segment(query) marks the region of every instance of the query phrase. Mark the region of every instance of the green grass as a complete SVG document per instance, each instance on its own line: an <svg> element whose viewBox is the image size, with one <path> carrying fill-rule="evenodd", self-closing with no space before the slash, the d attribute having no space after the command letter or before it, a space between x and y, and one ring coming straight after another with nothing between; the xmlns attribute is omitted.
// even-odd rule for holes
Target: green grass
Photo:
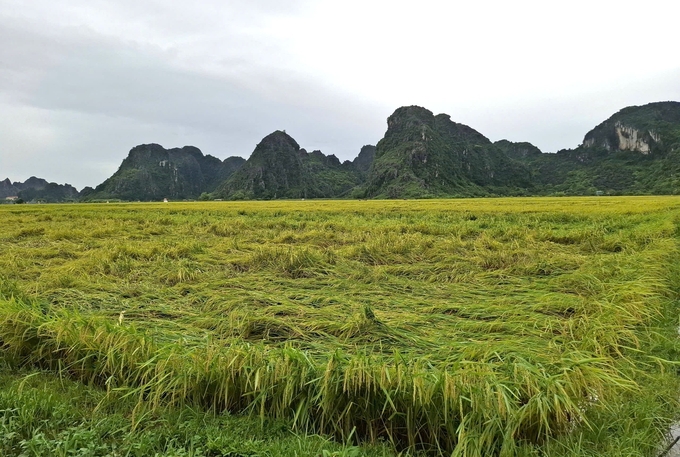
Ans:
<svg viewBox="0 0 680 457"><path fill-rule="evenodd" d="M279 202L32 206L0 208L4 229L0 238L0 338L9 364L49 370L100 389L105 399L123 397L130 402L129 427L138 427L146 415L189 409L220 418L225 411L282 423L301 435L319 433L339 439L389 443L393 449L457 455L653 455L668 423L677 415L677 378L672 360L676 360L678 224L680 198L641 198L429 200L425 201Z"/></svg>
<svg viewBox="0 0 680 457"><path fill-rule="evenodd" d="M296 436L287 423L251 418L209 414L189 407L177 408L146 409L137 413L143 415L143 420L132 423L131 418L136 402L117 396L108 396L100 390L43 372L14 372L4 365L0 369L0 455L33 457L56 456L158 456L187 457L246 456L297 457L301 456L352 457L363 455L374 457L389 457L395 455L385 446L360 447L335 443L320 436Z"/></svg>

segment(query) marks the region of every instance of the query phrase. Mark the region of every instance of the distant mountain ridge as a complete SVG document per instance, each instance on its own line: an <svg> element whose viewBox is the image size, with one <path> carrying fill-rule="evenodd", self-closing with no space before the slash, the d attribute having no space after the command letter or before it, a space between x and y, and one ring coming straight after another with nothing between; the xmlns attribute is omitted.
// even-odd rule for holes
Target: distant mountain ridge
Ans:
<svg viewBox="0 0 680 457"><path fill-rule="evenodd" d="M77 201L80 195L76 188L68 184L58 184L33 176L22 182L11 182L8 178L0 182L0 199L5 199L8 197L17 197L23 201L29 202L34 201L48 202Z"/></svg>
<svg viewBox="0 0 680 457"><path fill-rule="evenodd" d="M191 146L167 149L157 144L145 144L134 147L113 175L94 189L84 188L79 195L73 186L56 184L32 177L24 183L0 182L0 196L23 196L32 201L96 200L111 199L152 201L171 199L388 198L416 198L517 195L680 194L680 102L668 101L624 108L586 133L580 147L546 154L529 142L492 141L471 127L452 121L447 114L434 114L421 106L400 107L387 119L386 135L375 145L364 145L355 160L340 162L337 157L315 150L309 153L284 131L278 130L264 137L247 160L240 157L230 157L222 161Z"/></svg>

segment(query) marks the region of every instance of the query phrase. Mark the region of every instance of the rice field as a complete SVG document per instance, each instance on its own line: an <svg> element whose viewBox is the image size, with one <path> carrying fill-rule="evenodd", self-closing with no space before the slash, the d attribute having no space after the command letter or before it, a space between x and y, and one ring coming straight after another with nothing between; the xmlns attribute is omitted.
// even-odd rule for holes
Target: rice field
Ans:
<svg viewBox="0 0 680 457"><path fill-rule="evenodd" d="M143 421L147 411L189 407L217 415L227 412L287 423L298 434L321 434L345 442L386 443L394 452L465 456L586 455L620 454L624 448L653 456L665 428L678 413L676 376L679 268L680 199L675 197L534 198L402 201L302 201L0 206L0 338L9 367L45 370L101 390L104 396L133 402L128 418L133 427Z"/></svg>

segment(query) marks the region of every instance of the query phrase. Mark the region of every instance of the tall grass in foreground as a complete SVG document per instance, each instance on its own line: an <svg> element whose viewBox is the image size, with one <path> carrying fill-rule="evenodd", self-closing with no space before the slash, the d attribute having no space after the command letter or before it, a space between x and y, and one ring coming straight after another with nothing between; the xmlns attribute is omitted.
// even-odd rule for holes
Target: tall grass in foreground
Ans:
<svg viewBox="0 0 680 457"><path fill-rule="evenodd" d="M635 395L647 367L655 361L648 328L672 311L675 260L678 255L676 213L663 206L598 208L582 211L527 212L524 208L506 208L502 213L454 200L424 212L433 202L409 203L405 210L375 214L359 206L314 212L289 203L274 210L222 211L213 206L141 212L133 206L112 210L89 207L65 207L39 222L40 212L13 213L15 227L0 245L3 270L9 272L0 288L0 341L16 363L49 368L137 400L139 422L143 408L192 405L216 412L227 410L290 420L298 430L389 441L400 448L424 449L464 456L516 455L534 445L555 449L555 440L591 426L592 417L618 403L620 396Z"/></svg>
<svg viewBox="0 0 680 457"><path fill-rule="evenodd" d="M499 450L506 455L521 441L537 442L564 431L583 420L583 412L591 399L605 396L611 388L634 387L602 358L571 351L558 361L540 366L518 354L502 355L496 352L480 352L474 357L461 358L456 355L445 361L409 360L394 352L391 360L364 353L344 354L340 350L321 359L293 347L270 348L246 343L225 345L210 340L204 344L156 343L151 336L133 327L122 327L103 319L85 318L74 313L45 315L41 309L15 301L5 302L0 317L3 342L21 362L63 371L78 379L115 389L121 387L134 387L140 401L153 406L192 404L216 411L254 411L263 417L290 418L302 429L347 436L354 431L363 436L386 438L402 445L430 444L445 449L458 449L465 455L488 454Z"/></svg>

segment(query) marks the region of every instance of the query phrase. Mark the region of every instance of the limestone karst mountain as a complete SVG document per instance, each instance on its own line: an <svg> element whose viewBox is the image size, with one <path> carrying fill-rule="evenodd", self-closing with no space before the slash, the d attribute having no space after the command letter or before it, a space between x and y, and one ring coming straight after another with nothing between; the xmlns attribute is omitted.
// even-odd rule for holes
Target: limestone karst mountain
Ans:
<svg viewBox="0 0 680 457"><path fill-rule="evenodd" d="M659 102L640 106L633 106L622 109L587 133L581 145L574 149L561 150L554 154L531 154L513 156L531 170L536 194L592 195L598 193L613 195L622 194L680 194L680 102Z"/></svg>
<svg viewBox="0 0 680 457"><path fill-rule="evenodd" d="M115 173L86 196L87 200L105 199L140 200L144 201L168 199L196 199L204 192L210 192L239 168L246 161L239 157L231 157L223 161L209 155L204 155L198 148L191 146L180 148L166 149L157 144L145 144L134 147Z"/></svg>
<svg viewBox="0 0 680 457"><path fill-rule="evenodd" d="M586 134L582 146L587 149L602 149L613 152L620 151L628 151L637 152L643 155L654 154L663 154L680 145L680 102L659 102L640 106L631 106L621 110Z"/></svg>
<svg viewBox="0 0 680 457"><path fill-rule="evenodd" d="M244 165L219 187L215 192L215 196L227 199L266 199L289 198L333 198L345 196L361 181L361 169L351 162L341 163L334 155L326 156L320 151L307 152L289 135L283 131L276 131L263 138Z"/></svg>
<svg viewBox="0 0 680 457"><path fill-rule="evenodd" d="M19 189L12 182L9 178L5 178L7 179L0 181L0 200L8 197L13 197L18 196Z"/></svg>
<svg viewBox="0 0 680 457"><path fill-rule="evenodd" d="M375 159L363 188L363 193L366 197L399 198L416 198L442 196L480 196L492 194L520 194L532 186L526 168L506 155L486 137L468 126L454 122L445 114L434 115L427 109L416 106L398 108L387 120L388 128L383 139L376 146Z"/></svg>
<svg viewBox="0 0 680 457"><path fill-rule="evenodd" d="M374 160L375 156L376 147L372 145L364 145L361 149L358 155L352 162L356 168L359 173L364 177L367 175Z"/></svg>
<svg viewBox="0 0 680 457"><path fill-rule="evenodd" d="M76 188L68 184L60 184L53 182L49 182L44 179L33 176L22 182L11 182L8 178L0 182L0 199L5 199L8 197L18 197L19 201L34 202L45 202L50 203L68 201L76 201L80 195Z"/></svg>
<svg viewBox="0 0 680 457"><path fill-rule="evenodd" d="M145 144L133 148L113 175L94 189L86 188L79 194L73 186L56 184L34 177L23 183L0 181L0 197L23 195L29 200L40 201L89 200L107 199L144 200L214 198L235 199L322 198L413 198L518 195L680 194L680 102L659 102L624 108L588 132L579 147L546 154L530 143L502 140L493 142L469 126L452 121L447 114L435 115L424 107L412 106L398 108L387 120L387 131L376 146L364 145L355 160L341 162L337 157L317 151L308 152L284 131L276 131L262 139L248 159L230 157L222 161L191 146L168 149L156 144Z"/></svg>

